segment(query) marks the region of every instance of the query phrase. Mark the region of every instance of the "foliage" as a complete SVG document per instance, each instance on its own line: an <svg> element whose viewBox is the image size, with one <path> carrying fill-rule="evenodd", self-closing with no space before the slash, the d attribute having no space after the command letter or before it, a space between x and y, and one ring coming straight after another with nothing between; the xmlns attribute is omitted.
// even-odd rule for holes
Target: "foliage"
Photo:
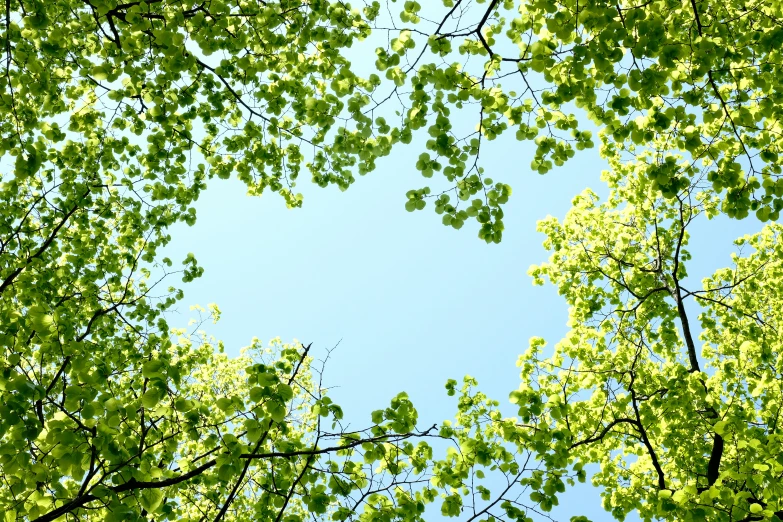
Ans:
<svg viewBox="0 0 783 522"><path fill-rule="evenodd" d="M420 520L425 505L437 500L443 515L521 519L550 510L567 483L586 479L585 465L601 464L594 481L606 489L606 505L618 518L636 508L648 520L760 520L781 512L779 318L781 228L774 224L738 243L754 250L705 280L701 291L686 288L688 227L698 218L718 215L776 221L783 206L781 155L781 3L653 0L638 4L585 0L444 0L442 7L407 0L389 21L378 1L354 8L340 1L4 0L0 120L0 503L6 520L103 519L303 519ZM375 414L368 429L349 433L340 426L341 412L314 380L307 348L274 342L268 350L255 341L239 359L228 359L203 332L169 328L166 313L183 295L168 282L175 273L187 282L203 273L192 254L179 270L159 254L175 222L195 222L194 203L211 178L239 177L254 195L274 190L293 208L303 204L295 185L304 166L316 185L347 188L382 156L428 132L414 167L443 186L410 190L405 207L414 212L431 200L446 225L458 229L474 218L485 242L500 242L510 185L487 178L479 162L488 142L508 131L536 144L532 168L542 174L595 144L584 114L597 126L612 196L601 205L590 191L578 197L566 219L541 222L554 257L532 271L537 283L550 278L571 306L571 332L548 359L538 339L521 359L523 387L512 395L521 418L505 420L469 377L460 391L457 418L437 429L417 429L415 410L403 393ZM690 297L702 306L700 355L684 302ZM376 48L374 71L350 63L367 47ZM480 483L486 467L507 480L492 493ZM457 113L472 110L479 125L463 132ZM521 502L520 491L529 489L531 503Z"/></svg>
<svg viewBox="0 0 783 522"><path fill-rule="evenodd" d="M495 468L510 480L531 468L515 461L525 450L497 438L497 405L468 386L461 392L457 419L441 428L417 429L417 413L404 393L376 412L365 430L347 430L340 424L342 413L313 377L307 348L275 342L266 350L255 340L240 358L227 359L222 348L197 329L171 329L166 315L183 294L169 282L177 274L185 283L203 274L192 254L178 268L157 252L170 241L169 227L179 221L194 223L194 204L209 177L225 177L234 171L256 194L270 187L296 207L302 199L292 191L306 144L315 151L310 160L316 183L349 184L350 166L369 169L376 154L360 134L330 132L338 116L359 121L361 95L378 81L355 78L343 53L353 40L367 35L368 27L359 14L347 14L340 3L289 3L255 6L185 3L8 2L3 25L2 168L0 228L0 508L5 520L217 520L386 519L420 520L426 505L434 502L448 516L469 508L479 513L495 505L522 520L530 510L506 489L463 498L475 465ZM375 152L386 153L389 144L379 137Z"/></svg>
<svg viewBox="0 0 783 522"><path fill-rule="evenodd" d="M754 212L761 221L777 220L783 207L783 180L780 176L781 128L780 45L783 41L783 6L778 2L694 0L651 0L644 2L589 0L490 0L483 2L449 0L447 16L431 15L433 28L421 54L404 46L397 52L413 58L403 72L410 75L409 113L403 128L427 128L432 139L426 144L431 153L422 154L418 166L425 176L441 168L448 181L456 181L456 192L462 201L479 194L474 212L457 214L457 223L472 215L481 223L500 217L492 203L504 198L498 190L481 193L482 182L489 184L476 164L483 141L514 131L518 140L535 140L536 151L530 166L542 174L563 163L584 148L593 146L591 126L584 124L584 115L598 127L601 136L649 177L664 196L672 197L706 174L706 191L720 195L722 213L741 219ZM475 133L462 137L453 133L450 111L465 106L473 106L479 122ZM690 163L678 166L663 161L664 152L679 151ZM444 223L455 225L448 199L438 199L436 210L447 212ZM427 49L442 58L435 63L419 65ZM385 52L379 51L379 68L391 67ZM497 229L482 228L481 237L494 240ZM641 161L636 154L642 149L659 152ZM414 12L420 4L409 2Z"/></svg>
<svg viewBox="0 0 783 522"><path fill-rule="evenodd" d="M758 233L739 238L731 267L719 270L696 285L687 272L689 228L717 212L718 201L695 188L664 199L639 167L616 164L605 176L613 191L602 205L590 189L575 198L572 209L562 222L552 217L538 223L552 256L548 262L530 269L538 285L549 279L570 305L569 332L555 347L551 357L543 357L544 340L536 337L520 360L522 384L511 396L524 423L531 424L530 440L555 440L539 457L548 460L550 470L600 464L592 483L604 487L604 506L620 519L635 509L644 520L742 521L783 519L783 441L778 428L783 403L781 329L783 258L782 226L771 223ZM701 310L697 327L685 304L692 299Z"/></svg>
<svg viewBox="0 0 783 522"><path fill-rule="evenodd" d="M4 90L1 152L16 158L15 170L22 176L55 167L67 172L74 158L84 158L97 167L95 183L144 190L152 199L188 207L208 176L228 177L234 172L255 195L269 189L282 195L289 206L301 206L303 196L294 189L303 165L317 185L348 188L357 172L365 174L397 144L409 144L422 128L429 136L415 166L429 179L439 171L448 184L408 191L406 209L421 209L432 199L445 224L460 229L468 218L480 223L479 236L487 241L501 241L503 208L512 191L508 185L485 176L478 161L483 142L513 131L519 140L534 140L537 149L531 167L543 174L593 144L592 126L583 124L584 115L633 162L636 150L663 136L666 150L680 150L694 165L678 170L656 158L642 166L664 195L672 196L705 170L726 214L742 218L752 211L762 220L776 220L783 205L783 182L779 175L781 90L776 79L780 75L781 7L778 3L653 0L636 5L601 1L444 0L444 7L405 1L399 22L384 18L379 1L355 9L341 2L286 0L278 3L165 1L119 3L113 0L6 0ZM351 65L350 57L368 58L349 47L361 40L376 46L375 72ZM463 133L453 115L470 109L478 126Z"/></svg>

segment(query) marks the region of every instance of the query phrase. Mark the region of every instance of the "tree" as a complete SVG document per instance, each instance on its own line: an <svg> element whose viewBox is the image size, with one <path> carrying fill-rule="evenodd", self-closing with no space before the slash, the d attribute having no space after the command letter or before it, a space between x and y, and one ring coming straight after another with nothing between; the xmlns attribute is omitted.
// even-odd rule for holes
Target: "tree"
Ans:
<svg viewBox="0 0 783 522"><path fill-rule="evenodd" d="M721 210L731 217L743 218L753 211L760 220L777 220L783 205L783 181L778 156L781 151L780 46L783 41L783 6L766 2L721 2L710 0L624 2L596 0L533 1L491 0L481 2L450 0L443 3L451 8L430 33L428 48L443 57L440 63L419 66L409 80L414 88L409 97L410 108L404 128L422 128L429 123L427 148L436 153L435 159L423 153L418 166L426 177L446 163L443 172L463 201L481 192L482 172L476 163L483 142L515 129L518 140L535 140L537 150L530 167L543 174L593 144L590 129L582 120L587 115L613 147L625 153L625 159L643 169L663 194L672 197L706 173L710 193L721 194ZM482 224L501 217L494 205L500 193L497 189L476 202L476 210L454 212L446 198L436 200L436 210L446 212L445 223L460 226L462 220L474 215ZM475 106L479 130L461 139L455 135L448 117L452 107ZM662 161L664 151L680 151L692 162L679 168ZM407 2L405 21L418 22L419 2ZM653 147L661 153L640 164L635 152ZM452 40L459 38L460 61L451 61ZM492 229L482 227L481 238L495 240ZM389 67L385 53L379 50L379 68ZM428 193L419 191L408 195L417 201ZM415 54L413 65L419 64L424 52Z"/></svg>
<svg viewBox="0 0 783 522"><path fill-rule="evenodd" d="M408 191L406 207L413 212L431 199L446 224L459 229L467 219L477 219L483 240L501 241L503 209L511 188L485 176L478 161L482 143L514 129L519 140L535 140L537 151L530 166L542 174L593 144L591 127L579 119L584 114L633 162L634 150L667 135L666 147L678 149L708 169L712 191L722 194L722 211L740 219L753 210L761 220L776 220L783 205L783 185L777 160L780 149L779 45L783 39L780 5L763 3L655 0L634 5L600 0L552 2L445 0L443 8L429 6L425 17L418 1L404 2L400 28L395 19L384 19L379 1L358 9L339 2L194 2L6 1L3 151L17 158L19 169L37 172L48 155L89 157L113 174L111 184L147 179L153 197L187 206L206 176L228 177L233 171L257 195L268 189L280 193L291 207L302 204L294 185L304 164L320 186L335 184L344 189L398 144L410 143L417 130L426 128L429 137L416 165L426 178L442 171L447 184ZM672 194L685 187L699 168L674 171L665 165L649 164L646 168L664 193ZM376 46L376 74L359 75L349 60L351 45L368 38ZM472 109L479 125L462 132L451 112ZM85 140L52 150L69 132L85 136ZM132 137L146 137L146 151ZM174 194L178 183L191 188Z"/></svg>
<svg viewBox="0 0 783 522"><path fill-rule="evenodd" d="M712 218L720 211L718 198L694 187L665 199L638 166L625 166L619 160L604 174L613 191L604 204L589 189L575 198L573 208L562 222L552 217L538 223L552 254L549 262L531 268L531 274L539 285L549 278L570 305L570 332L555 346L553 356L543 357L544 339L534 338L519 363L522 368L522 385L512 396L530 441L555 440L538 457L548 459L550 472L572 466L601 465L592 482L605 488L604 505L619 519L636 509L643 519L741 521L783 519L783 445L779 425L783 395L780 374L783 363L780 334L783 257L780 224L769 224L756 234L737 239L731 266L704 278L700 287L687 283L689 230L697 220ZM687 312L686 301L693 300L700 309L698 319ZM688 161L671 155L678 164Z"/></svg>
<svg viewBox="0 0 783 522"><path fill-rule="evenodd" d="M257 194L268 188L280 193L291 207L302 202L292 190L307 146L316 184L349 185L352 166L364 171L395 142L411 140L400 128L370 140L359 130L334 131L338 120L364 126L363 99L381 80L354 76L343 53L353 40L367 36L374 7L357 13L336 2L257 4L138 2L46 2L7 0L3 19L2 161L0 237L0 508L5 520L273 519L291 521L315 515L335 519L386 517L420 520L425 505L437 500L446 515L471 506L477 513L498 505L522 514L524 507L505 491L463 499L461 490L475 463L497 463L510 479L531 468L515 461L518 451L495 437L496 404L466 386L454 423L439 428L417 429L417 413L403 393L374 414L366 430L348 431L340 425L342 413L313 378L307 347L274 342L268 350L255 340L241 358L227 359L221 346L196 330L170 328L166 313L183 295L169 281L176 274L186 283L203 272L191 254L179 270L157 252L170 241L169 226L179 221L194 223L194 203L210 177L225 177L234 171ZM427 439L442 441L434 450Z"/></svg>
<svg viewBox="0 0 783 522"><path fill-rule="evenodd" d="M758 251L737 261L736 273L718 272L702 292L684 289L686 228L697 215L718 213L776 221L783 206L780 166L780 4L656 0L636 5L598 1L535 2L447 0L431 17L417 1L405 2L398 20L386 20L377 1L357 10L339 1L226 2L222 1L6 0L2 24L0 238L0 475L0 507L8 520L96 519L261 517L293 520L307 513L347 519L363 506L363 515L419 519L424 505L437 499L446 516L472 510L476 518L498 514L523 521L528 513L513 488L531 488L532 509L549 510L569 479L584 478L584 465L616 450L642 451L635 463L606 462L596 479L611 491L607 506L619 515L633 509L680 518L757 519L777 510L777 463L776 420L751 417L756 408L776 415L777 225L746 241ZM205 334L170 329L165 313L182 295L167 281L176 273L186 282L202 274L193 255L177 270L156 252L170 241L169 226L195 220L194 203L210 178L237 175L255 195L272 189L294 208L303 202L294 187L303 166L317 185L347 188L399 144L407 144L425 127L429 137L416 165L425 178L441 171L445 184L408 191L406 209L422 209L432 200L444 223L457 229L475 218L482 240L500 242L510 186L487 178L478 161L484 143L509 130L538 146L531 166L542 174L593 144L591 132L572 110L581 109L599 128L603 155L612 162L612 199L602 208L585 194L562 226L551 220L542 225L560 254L535 274L551 278L574 307L575 330L551 360L541 360L539 341L522 360L524 388L515 394L523 423L503 418L469 378L460 392L457 419L437 430L417 429L415 411L403 394L374 416L368 430L349 433L339 427L341 413L313 380L305 347L275 343L268 354L256 341L241 359L226 359ZM703 372L682 301L690 296L705 304L702 326L715 373ZM360 74L350 61L353 43L378 37L376 73ZM562 359L614 369L561 383L550 367ZM492 465L509 480L506 490L464 489ZM556 401L555 385L595 394L592 403ZM473 109L479 127L462 131L451 112ZM443 458L433 458L427 437L454 442ZM684 411L662 427L653 421L672 405ZM626 389L599 409L600 390ZM382 461L383 483L369 473ZM533 371L546 372L537 390ZM590 219L594 224L581 231L575 223ZM586 272L582 280L562 276Z"/></svg>

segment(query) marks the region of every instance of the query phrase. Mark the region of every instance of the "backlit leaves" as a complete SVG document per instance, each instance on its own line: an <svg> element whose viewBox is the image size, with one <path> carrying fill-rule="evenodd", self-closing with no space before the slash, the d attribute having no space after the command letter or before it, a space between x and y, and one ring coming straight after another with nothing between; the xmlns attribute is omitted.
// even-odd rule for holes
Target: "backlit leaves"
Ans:
<svg viewBox="0 0 783 522"><path fill-rule="evenodd" d="M614 164L614 171L604 173L612 192L604 204L589 189L576 197L564 220L549 218L539 223L539 230L546 234L545 247L553 253L548 262L529 269L537 285L549 278L570 306L569 333L555 346L552 356L544 356L544 340L535 338L520 359L522 385L510 395L524 424L533 424L536 430L522 435L536 441L551 438L555 443L539 446L540 457L548 460L551 471L600 464L592 483L604 487L604 507L619 519L636 510L641 517L669 520L758 520L783 515L780 503L781 440L774 432L781 401L779 316L780 312L781 227L775 223L735 242L742 253L733 255L732 265L703 280L701 287L686 283L689 231L698 221L714 216L721 202L695 187L666 196L642 166ZM702 308L699 316L689 313L695 306ZM671 155L674 166L683 160Z"/></svg>
<svg viewBox="0 0 783 522"><path fill-rule="evenodd" d="M7 520L54 520L68 514L87 520L197 519L300 520L313 514L338 520L421 519L426 505L436 502L445 516L481 513L520 521L553 508L569 481L586 480L586 464L602 465L593 481L605 489L605 505L618 519L635 509L645 517L679 520L760 520L780 511L780 441L775 428L780 405L779 342L781 210L781 7L780 3L653 0L649 2L465 0L351 6L339 1L226 2L222 1L7 0L0 29L0 469L0 509ZM304 169L316 185L346 188L401 145L415 144L409 165L432 184L407 191L403 205L412 212L429 206L456 230L475 220L483 241L502 240L504 209L516 180L483 170L480 158L501 152L542 175L594 145L594 126L613 194L602 204L591 190L578 195L567 218L541 221L551 259L530 271L536 283L553 282L570 306L570 332L547 358L537 337L520 360L523 385L511 395L519 418L506 420L470 377L446 389L458 398L457 418L429 430L417 429L418 414L405 393L371 415L371 427L356 433L342 430L342 411L312 379L311 361L300 345L251 346L241 358L226 358L223 346L196 330L171 330L167 314L183 294L169 283L174 275L186 283L204 274L192 253L179 263L158 257L175 222L195 223L194 204L210 179L237 176L253 195L274 191L292 208L304 201L296 186ZM739 242L733 265L706 278L700 290L687 285L691 222L721 214L773 223ZM522 159L489 146L506 132L535 145L533 157ZM480 484L485 471L502 474L510 489L499 491ZM445 456L435 458L429 437L449 438ZM703 308L686 333L688 298ZM529 489L531 506L518 503L512 486Z"/></svg>

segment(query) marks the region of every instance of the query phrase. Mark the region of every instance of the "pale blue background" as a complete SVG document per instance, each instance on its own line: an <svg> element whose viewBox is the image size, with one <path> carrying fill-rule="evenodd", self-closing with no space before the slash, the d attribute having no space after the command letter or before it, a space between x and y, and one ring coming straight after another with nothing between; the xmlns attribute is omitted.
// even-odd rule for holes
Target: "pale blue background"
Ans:
<svg viewBox="0 0 783 522"><path fill-rule="evenodd" d="M316 358L340 342L328 365L325 381L355 429L368 425L371 410L385 407L392 396L405 389L420 412L421 427L452 417L456 406L444 391L445 380L470 374L478 378L483 391L500 401L508 415L515 414L506 397L519 383L515 362L531 336L543 336L553 345L565 333L566 307L552 286L533 287L526 270L547 257L534 223L548 214L563 217L573 196L587 186L606 192L598 177L605 166L595 149L581 152L567 165L544 176L529 171L532 148L509 137L487 144L481 155L488 175L511 184L514 192L506 211L506 232L501 245L487 245L477 238L475 224L467 224L460 232L443 226L431 208L411 214L404 211L405 191L426 185L414 168L415 158L424 146L414 144L381 161L377 171L361 179L344 194L335 188L321 189L303 182L299 189L306 193L304 208L289 211L274 193L255 199L244 195L245 187L235 180L213 181L198 203L198 222L194 227L180 226L171 231L174 240L167 253L177 262L193 251L206 275L185 287L185 300L180 308L183 324L190 315L188 304L217 302L224 314L221 321L207 330L224 341L233 355L253 337L313 342ZM698 280L713 269L727 263L733 237L757 223L711 222L692 242L691 277ZM596 521L612 519L601 509L598 491L585 484L568 491L553 515L559 521L581 513Z"/></svg>
<svg viewBox="0 0 783 522"><path fill-rule="evenodd" d="M443 226L431 206L412 214L404 211L405 191L430 185L435 193L444 188L437 173L433 179L422 178L414 166L429 136L421 131L410 145L397 147L390 157L379 160L377 171L361 178L344 194L335 187L322 189L308 183L306 171L296 189L306 195L303 209L287 210L280 196L247 197L241 182L213 180L197 204L198 220L194 227L179 225L170 232L174 240L165 253L177 263L192 251L205 270L204 276L185 287L185 298L180 308L183 325L192 315L187 305L216 302L224 313L220 322L206 329L224 342L231 355L255 337L265 340L278 336L287 341L313 342L314 357L322 357L339 342L329 361L324 381L333 399L342 406L353 429L370 425L370 411L384 407L399 391L407 391L418 410L421 428L454 416L456 402L445 394L444 382L470 374L479 380L481 391L500 401L504 414L513 417L517 409L508 403L508 393L520 386L516 361L532 336L542 336L553 346L566 332L567 307L552 286L534 287L526 273L530 266L549 257L541 245L544 236L535 232L536 221L550 215L564 217L573 197L589 185L601 196L607 192L599 178L606 165L595 149L581 151L566 165L542 176L530 170L534 146L516 141L511 130L496 140L482 143L481 162L487 176L511 185L514 193L505 209L505 234L501 245L487 245L477 238L476 222L468 222L460 232ZM752 220L741 223L724 219L694 227L689 272L693 283L727 262L733 238L759 226ZM586 515L596 522L613 519L602 509L598 490L586 483L568 490L551 516L564 522L574 515ZM374 48L386 44L383 30L349 51L357 74L373 73ZM474 130L478 108L452 114L456 133L463 136ZM518 52L501 39L498 45L508 55ZM428 511L428 520L443 519L436 508Z"/></svg>

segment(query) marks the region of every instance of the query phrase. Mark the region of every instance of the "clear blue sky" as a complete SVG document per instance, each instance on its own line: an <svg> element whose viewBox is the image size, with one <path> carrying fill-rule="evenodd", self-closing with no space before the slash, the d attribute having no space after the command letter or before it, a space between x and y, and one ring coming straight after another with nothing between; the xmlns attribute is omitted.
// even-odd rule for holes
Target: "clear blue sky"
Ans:
<svg viewBox="0 0 783 522"><path fill-rule="evenodd" d="M234 354L254 336L265 340L279 335L285 341L312 342L316 358L340 342L328 365L325 383L355 429L369 424L370 411L384 407L398 391L407 391L419 410L421 427L452 417L456 406L443 390L446 380L472 374L488 395L501 401L508 416L515 413L506 398L519 384L516 360L531 336L542 336L554 345L565 332L566 306L553 287L533 287L526 270L547 257L534 223L548 214L563 217L573 196L588 186L605 193L598 176L605 166L595 149L578 153L575 159L543 177L530 171L531 146L516 142L511 135L487 144L481 155L488 176L511 184L514 191L506 210L506 232L501 245L487 245L477 239L474 223L458 231L443 226L431 208L411 214L404 211L405 191L426 185L413 166L424 145L415 143L380 161L378 170L360 179L345 194L334 188L320 189L303 180L298 188L306 195L303 209L288 210L279 196L247 197L240 182L214 180L197 204L198 220L194 227L179 226L172 230L173 241L166 253L176 262L192 251L206 271L203 277L184 287L185 297L181 309L183 327L190 314L187 305L216 302L224 312L221 322L208 328ZM732 238L752 224L724 221L710 223L692 242L691 274L697 280L728 261ZM560 521L581 513L598 521L612 518L600 508L599 492L587 484L568 491L553 516Z"/></svg>
<svg viewBox="0 0 783 522"><path fill-rule="evenodd" d="M317 358L339 343L329 362L324 381L354 429L369 425L372 410L383 408L398 391L407 391L419 411L420 426L426 427L452 417L457 407L444 390L445 380L469 374L477 378L484 393L500 401L505 414L512 417L516 412L506 398L520 383L515 362L532 336L542 336L553 346L566 332L567 307L552 286L533 287L526 269L548 257L541 245L543 236L535 232L536 221L550 214L561 218L569 208L571 199L589 185L600 194L607 192L598 179L605 166L596 149L578 152L572 161L542 177L529 169L533 147L514 141L512 132L482 146L482 164L488 177L511 184L514 193L506 209L506 231L501 245L487 245L478 239L475 222L458 231L443 226L431 207L411 214L404 211L405 191L429 184L413 167L427 137L422 131L412 145L396 149L391 156L380 160L376 171L360 179L344 194L334 187L323 189L310 185L304 172L297 188L305 194L304 208L289 211L275 193L256 198L245 196L245 186L236 180L213 180L197 204L198 220L194 227L179 225L170 232L174 240L164 253L177 263L192 251L205 269L203 277L184 287L186 297L180 306L182 327L191 315L187 305L217 303L223 311L221 322L206 329L225 343L229 354L235 354L254 337L311 343ZM758 225L752 220L740 223L724 219L695 227L688 273L697 282L717 267L727 265L732 239ZM588 484L569 489L552 515L557 520L567 520L574 515L586 515L596 522L612 519L601 507L599 492ZM351 51L359 74L373 73L373 52L377 42L367 41ZM472 130L475 114L456 115L455 125Z"/></svg>

